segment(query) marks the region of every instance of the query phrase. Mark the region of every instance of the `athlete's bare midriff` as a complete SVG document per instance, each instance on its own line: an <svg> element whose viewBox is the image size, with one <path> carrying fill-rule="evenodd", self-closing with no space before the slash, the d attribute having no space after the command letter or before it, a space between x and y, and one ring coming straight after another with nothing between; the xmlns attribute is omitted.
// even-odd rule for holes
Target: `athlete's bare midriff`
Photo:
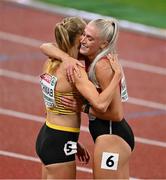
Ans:
<svg viewBox="0 0 166 180"><path fill-rule="evenodd" d="M54 124L56 125L68 127L79 128L80 126L81 121L80 114L80 113L69 115L54 114L53 112L47 112L47 117L46 117L48 122L52 123L50 124Z"/></svg>

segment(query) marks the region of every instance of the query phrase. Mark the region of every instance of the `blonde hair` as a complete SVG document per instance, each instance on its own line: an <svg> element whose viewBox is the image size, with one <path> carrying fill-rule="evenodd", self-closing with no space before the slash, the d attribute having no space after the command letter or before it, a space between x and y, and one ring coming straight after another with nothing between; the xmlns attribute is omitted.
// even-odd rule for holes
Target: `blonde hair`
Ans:
<svg viewBox="0 0 166 180"><path fill-rule="evenodd" d="M75 41L78 36L82 34L86 25L85 21L82 19L78 17L67 17L62 20L62 22L56 24L54 31L55 37L56 42L58 47L62 50L67 53L71 56L73 57L75 53L74 50L71 50L74 45L75 45ZM53 74L57 67L58 67L60 63L61 62L55 59L48 59L44 67L44 71L48 73Z"/></svg>
<svg viewBox="0 0 166 180"><path fill-rule="evenodd" d="M101 51L96 57L95 60L97 59L101 59L102 57L106 55L110 52L115 52L115 49L118 36L119 32L119 28L117 20L113 19L99 19L89 22L92 23L96 26L99 31L99 33L100 39L104 40L108 42L108 46Z"/></svg>
<svg viewBox="0 0 166 180"><path fill-rule="evenodd" d="M101 58L105 56L109 53L111 52L115 52L116 41L117 41L119 29L117 20L113 19L98 19L90 22L90 24L91 24L95 25L99 32L99 38L103 40L108 42L108 44L95 58L91 64L89 71L89 76L92 81L92 82L96 82L96 78L94 74L94 69L96 64Z"/></svg>

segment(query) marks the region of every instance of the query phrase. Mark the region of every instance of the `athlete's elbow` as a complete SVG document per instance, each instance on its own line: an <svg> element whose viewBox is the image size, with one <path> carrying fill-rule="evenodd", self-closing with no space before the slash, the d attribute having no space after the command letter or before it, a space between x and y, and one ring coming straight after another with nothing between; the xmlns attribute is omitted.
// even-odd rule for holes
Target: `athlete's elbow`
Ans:
<svg viewBox="0 0 166 180"><path fill-rule="evenodd" d="M108 107L104 104L97 103L95 106L96 111L100 112L101 113L105 113L106 112Z"/></svg>
<svg viewBox="0 0 166 180"><path fill-rule="evenodd" d="M53 56L51 55L52 53L51 52L53 51L51 49L52 48L52 45L50 43L44 43L40 46L40 49L42 51L42 53L44 53L46 56ZM51 53L51 54L50 53Z"/></svg>
<svg viewBox="0 0 166 180"><path fill-rule="evenodd" d="M40 45L40 49L44 54L45 52L45 50L47 46L47 43L42 43L44 44Z"/></svg>

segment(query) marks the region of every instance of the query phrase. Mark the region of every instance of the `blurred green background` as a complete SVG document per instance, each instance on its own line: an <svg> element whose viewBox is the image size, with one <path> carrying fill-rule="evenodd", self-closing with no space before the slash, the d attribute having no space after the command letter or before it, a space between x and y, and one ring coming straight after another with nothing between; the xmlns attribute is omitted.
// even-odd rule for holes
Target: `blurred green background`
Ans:
<svg viewBox="0 0 166 180"><path fill-rule="evenodd" d="M111 16L115 17L120 20L126 20L143 24L160 28L166 28L166 0L38 0L47 3L55 4L55 5L73 8L90 12L98 13L102 15Z"/></svg>

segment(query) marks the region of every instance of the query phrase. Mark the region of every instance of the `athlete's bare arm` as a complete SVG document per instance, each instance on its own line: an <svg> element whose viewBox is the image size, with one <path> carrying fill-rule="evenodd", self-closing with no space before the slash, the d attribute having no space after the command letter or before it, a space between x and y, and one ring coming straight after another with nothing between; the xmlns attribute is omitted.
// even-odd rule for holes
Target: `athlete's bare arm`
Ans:
<svg viewBox="0 0 166 180"><path fill-rule="evenodd" d="M115 108L115 104L114 99L117 98L118 95L117 94L120 96L120 90L118 86L117 87L115 91L114 90L114 95L113 100L105 113L99 113L99 112L94 109L96 108L90 107L89 112L91 114L97 117L102 119L109 120L117 121L121 120L121 115L123 112L121 114L121 107L119 107L119 102L117 105L116 103L116 108ZM109 62L105 60L103 61L99 61L96 65L96 77L100 86L102 91L104 91L108 86L113 77L113 74L110 72L109 67ZM121 99L119 96L120 102L121 100ZM114 70L116 67L115 65ZM113 109L117 109L115 110ZM120 104L122 105L121 103Z"/></svg>
<svg viewBox="0 0 166 180"><path fill-rule="evenodd" d="M110 61L111 63L111 67L107 70L108 72L106 73L111 73L112 75L111 74L112 80L111 78L109 84L100 94L96 89L96 88L92 82L90 81L89 80L86 73L84 69L81 68L81 77L78 77L76 72L74 70L74 77L75 77L74 81L75 85L78 90L91 105L96 111L105 112L110 104L114 95L114 92L118 85L121 78L121 71L118 62L114 61L115 62ZM115 72L114 70L110 68L117 68Z"/></svg>

